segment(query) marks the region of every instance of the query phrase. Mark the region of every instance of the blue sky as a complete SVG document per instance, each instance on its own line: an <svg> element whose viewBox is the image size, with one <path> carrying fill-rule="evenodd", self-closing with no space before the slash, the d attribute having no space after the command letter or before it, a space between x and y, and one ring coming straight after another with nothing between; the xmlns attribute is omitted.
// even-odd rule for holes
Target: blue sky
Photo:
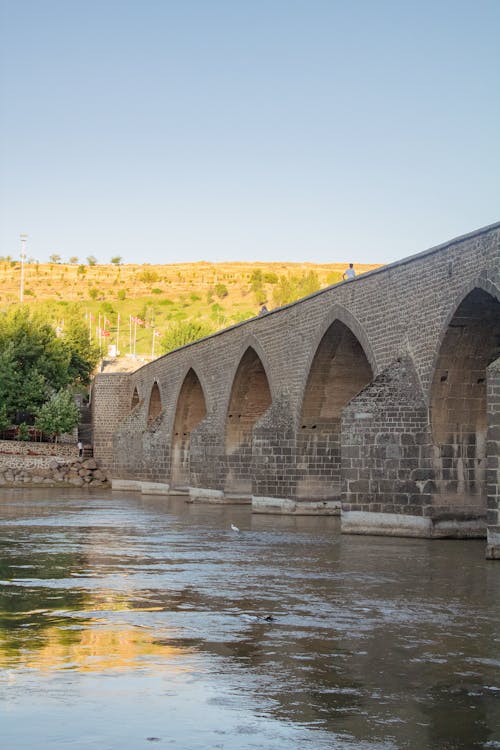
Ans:
<svg viewBox="0 0 500 750"><path fill-rule="evenodd" d="M29 235L27 254L43 262L52 253L83 258L92 253L103 263L119 253L126 262L160 262L244 260L337 262L390 262L500 219L499 61L500 3L496 0L451 1L357 0L0 0L1 100L0 255L19 256L21 231Z"/></svg>

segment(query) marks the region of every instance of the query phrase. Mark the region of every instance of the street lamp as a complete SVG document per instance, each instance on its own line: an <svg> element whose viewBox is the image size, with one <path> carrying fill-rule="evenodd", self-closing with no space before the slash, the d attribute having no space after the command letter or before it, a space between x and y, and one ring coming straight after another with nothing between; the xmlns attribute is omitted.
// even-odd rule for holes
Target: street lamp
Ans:
<svg viewBox="0 0 500 750"><path fill-rule="evenodd" d="M25 246L28 236L27 234L20 234L21 246L21 268L20 291L20 303L23 303L24 295L24 270L25 250Z"/></svg>

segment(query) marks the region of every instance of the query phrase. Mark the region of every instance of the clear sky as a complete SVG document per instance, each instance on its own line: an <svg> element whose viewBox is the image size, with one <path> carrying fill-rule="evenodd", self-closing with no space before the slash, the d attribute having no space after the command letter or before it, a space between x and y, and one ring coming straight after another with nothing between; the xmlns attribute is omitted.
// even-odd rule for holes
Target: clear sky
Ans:
<svg viewBox="0 0 500 750"><path fill-rule="evenodd" d="M63 257L95 255L101 263L118 254L127 262L255 260L387 262L401 258L500 219L499 0L39 0L0 0L1 120L0 255L20 256L19 233L29 234L27 254L43 262L53 252Z"/></svg>

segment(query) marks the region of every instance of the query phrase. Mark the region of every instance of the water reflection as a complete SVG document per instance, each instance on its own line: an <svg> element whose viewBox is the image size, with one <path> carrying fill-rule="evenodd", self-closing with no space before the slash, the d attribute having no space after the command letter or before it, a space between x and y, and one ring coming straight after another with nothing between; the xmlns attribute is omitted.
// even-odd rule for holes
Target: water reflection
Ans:
<svg viewBox="0 0 500 750"><path fill-rule="evenodd" d="M339 536L338 519L251 516L248 509L185 505L183 498L139 498L129 495L12 490L0 493L0 661L10 689L0 693L0 707L8 707L6 730L18 746L63 747L79 738L83 747L136 747L154 734L181 747L288 748L303 744L316 748L500 748L499 615L500 567L483 560L483 542L440 542ZM91 732L84 718L98 695L101 718ZM39 728L51 714L63 728L57 736ZM129 732L117 733L116 712L120 712ZM121 692L107 687L119 675ZM237 536L229 530L232 520L243 530ZM30 693L29 711L20 696Z"/></svg>

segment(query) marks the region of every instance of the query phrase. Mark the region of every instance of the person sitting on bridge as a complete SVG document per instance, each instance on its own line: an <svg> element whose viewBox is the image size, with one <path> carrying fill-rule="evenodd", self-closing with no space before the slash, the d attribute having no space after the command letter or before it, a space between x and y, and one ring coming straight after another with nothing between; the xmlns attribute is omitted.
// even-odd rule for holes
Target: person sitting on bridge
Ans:
<svg viewBox="0 0 500 750"><path fill-rule="evenodd" d="M349 263L349 268L344 271L343 276L343 280L349 280L355 278L356 274L355 270L353 267L353 263Z"/></svg>
<svg viewBox="0 0 500 750"><path fill-rule="evenodd" d="M267 313L268 313L267 305L263 304L259 312L259 315L263 315Z"/></svg>

